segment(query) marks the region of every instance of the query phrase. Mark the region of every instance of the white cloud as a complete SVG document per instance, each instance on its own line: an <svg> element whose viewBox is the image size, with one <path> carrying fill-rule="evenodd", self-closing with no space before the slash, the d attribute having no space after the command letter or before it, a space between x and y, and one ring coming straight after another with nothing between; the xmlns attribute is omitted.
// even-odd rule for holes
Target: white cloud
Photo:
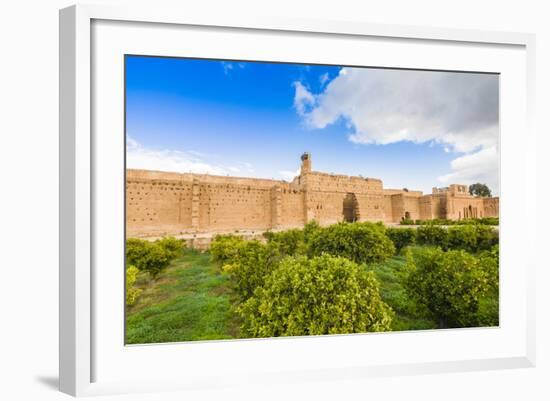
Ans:
<svg viewBox="0 0 550 401"><path fill-rule="evenodd" d="M458 183L464 183L469 184L479 182L487 184L490 188L494 190L495 194L498 194L499 184L498 179L499 173L498 169L499 163L499 159L497 146L486 148L474 153L467 154L454 159L451 163L452 172L448 174L439 177L439 181L445 184Z"/></svg>
<svg viewBox="0 0 550 401"><path fill-rule="evenodd" d="M301 82L294 82L295 92L294 102L294 106L297 111L299 115L304 116L308 107L313 105L315 101L315 98Z"/></svg>
<svg viewBox="0 0 550 401"><path fill-rule="evenodd" d="M127 139L127 155L126 160L127 164L127 168L153 170L184 173L187 172L203 174L224 175L240 172L240 168L235 166L230 166L226 167L209 163L204 160L204 155L198 152L161 149L151 149L145 147L133 139L129 137Z"/></svg>
<svg viewBox="0 0 550 401"><path fill-rule="evenodd" d="M246 64L242 62L233 63L231 62L222 61L221 64L225 75L228 75L237 68L242 69L246 68Z"/></svg>
<svg viewBox="0 0 550 401"><path fill-rule="evenodd" d="M227 75L232 71L234 67L232 63L224 62L222 62L222 66L224 74Z"/></svg>
<svg viewBox="0 0 550 401"><path fill-rule="evenodd" d="M296 171L284 170L279 171L279 175L285 180L287 181L291 181L296 177L300 175L300 169L299 167Z"/></svg>
<svg viewBox="0 0 550 401"><path fill-rule="evenodd" d="M311 93L302 82L294 82L295 90L294 106L309 128L321 129L342 119L350 130L349 140L358 144L388 144L404 141L416 143L439 143L447 151L463 154L451 163L452 172L445 177L466 180L475 175L487 177L487 181L496 182L493 187L498 193L497 167L483 159L490 149L496 152L498 144L498 77L494 75L401 70L351 68L342 68L338 76L328 83L320 93ZM462 161L470 155L468 164Z"/></svg>
<svg viewBox="0 0 550 401"><path fill-rule="evenodd" d="M329 74L326 72L320 76L319 79L321 87L325 85L329 80Z"/></svg>

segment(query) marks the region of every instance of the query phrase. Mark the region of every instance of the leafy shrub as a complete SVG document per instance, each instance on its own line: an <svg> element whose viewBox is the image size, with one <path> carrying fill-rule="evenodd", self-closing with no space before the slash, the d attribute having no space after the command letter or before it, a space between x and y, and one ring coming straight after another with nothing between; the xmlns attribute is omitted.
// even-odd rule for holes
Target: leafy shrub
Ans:
<svg viewBox="0 0 550 401"><path fill-rule="evenodd" d="M139 262L144 256L148 251L148 248L150 244L148 241L140 239L134 238L130 238L126 240L126 258L127 264L138 265Z"/></svg>
<svg viewBox="0 0 550 401"><path fill-rule="evenodd" d="M134 285L137 279L137 275L139 274L139 269L132 265L130 265L126 270L126 306L130 306L134 304L138 296L141 294L142 290L134 287Z"/></svg>
<svg viewBox="0 0 550 401"><path fill-rule="evenodd" d="M401 218L400 223L400 225L414 225L415 223L415 221L409 218Z"/></svg>
<svg viewBox="0 0 550 401"><path fill-rule="evenodd" d="M450 249L461 249L465 250L469 252L476 252L477 248L477 232L475 226L471 225L465 225L463 226L452 226L447 229L448 234L447 243L447 247Z"/></svg>
<svg viewBox="0 0 550 401"><path fill-rule="evenodd" d="M324 253L336 256L341 256L349 259L357 263L365 263L380 262L392 256L395 252L395 248L392 242L386 234L384 224L374 223L339 223L334 225L318 230L313 234L309 241L308 252L309 256L318 256Z"/></svg>
<svg viewBox="0 0 550 401"><path fill-rule="evenodd" d="M478 225L478 224L485 225L499 225L499 217L483 217L485 218L455 220L445 219L435 219L421 221L423 220L417 220L415 224L428 225L444 225L448 226L455 225L467 225L471 224Z"/></svg>
<svg viewBox="0 0 550 401"><path fill-rule="evenodd" d="M417 228L417 243L421 245L428 245L441 247L443 249L447 249L448 243L448 233L446 229L442 227L435 225L424 225Z"/></svg>
<svg viewBox="0 0 550 401"><path fill-rule="evenodd" d="M211 241L209 252L210 252L212 261L219 264L221 266L233 260L238 251L238 248L244 244L245 240L238 236L229 234L227 235L218 235Z"/></svg>
<svg viewBox="0 0 550 401"><path fill-rule="evenodd" d="M263 285L267 275L272 272L281 258L277 248L269 244L266 245L256 240L243 242L235 248L230 261L223 265L223 271L229 275L235 291L238 295L241 302L247 299L253 294L255 289Z"/></svg>
<svg viewBox="0 0 550 401"><path fill-rule="evenodd" d="M264 286L257 288L253 295L239 309L244 322L242 329L247 336L256 337L289 336L368 332L390 330L393 313L390 307L382 301L379 291L379 285L373 272L368 272L355 263L341 257L325 255L311 259L304 257L288 257L282 260L277 268L266 279Z"/></svg>
<svg viewBox="0 0 550 401"><path fill-rule="evenodd" d="M489 250L499 243L499 232L490 226L479 224L467 224L452 226L447 228L431 224L422 226L417 229L417 244L424 245L437 246L444 250L451 249L462 249L474 253L485 250Z"/></svg>
<svg viewBox="0 0 550 401"><path fill-rule="evenodd" d="M291 229L286 231L274 232L268 232L264 234L270 244L277 249L283 255L293 255L304 254L306 251L306 247L304 235L304 231L297 229Z"/></svg>
<svg viewBox="0 0 550 401"><path fill-rule="evenodd" d="M156 243L150 243L147 253L143 257L136 265L139 269L148 273L152 278L156 278L170 263L171 259L170 256L163 247Z"/></svg>
<svg viewBox="0 0 550 401"><path fill-rule="evenodd" d="M414 245L416 241L416 230L412 228L389 228L385 230L387 235L393 243L396 249L397 254L405 247L410 245Z"/></svg>
<svg viewBox="0 0 550 401"><path fill-rule="evenodd" d="M183 242L173 237L165 237L155 242L162 247L167 253L170 259L173 259L181 255L183 247Z"/></svg>
<svg viewBox="0 0 550 401"><path fill-rule="evenodd" d="M322 230L322 227L314 220L309 221L304 227L303 231L304 235L304 240L307 244L311 239L318 231Z"/></svg>
<svg viewBox="0 0 550 401"><path fill-rule="evenodd" d="M499 245L495 245L489 250L482 251L479 255L479 258L482 266L489 276L489 283L492 288L498 290L499 286Z"/></svg>
<svg viewBox="0 0 550 401"><path fill-rule="evenodd" d="M499 244L499 232L490 226L482 225L476 225L475 227L477 245L476 246L477 251L489 250L493 249L494 246Z"/></svg>
<svg viewBox="0 0 550 401"><path fill-rule="evenodd" d="M126 257L127 265L134 265L141 271L147 272L152 278L156 278L160 272L164 270L169 264L172 259L171 254L162 246L158 242L152 243L144 240L136 239L128 239L126 242Z"/></svg>
<svg viewBox="0 0 550 401"><path fill-rule="evenodd" d="M499 225L499 218L497 217L485 217L478 219L478 220L480 224L489 225Z"/></svg>
<svg viewBox="0 0 550 401"><path fill-rule="evenodd" d="M480 299L490 291L494 279L493 274L487 267L487 260L476 257L462 250L445 252L437 248L420 248L409 254L407 266L410 271L405 281L405 287L410 298L420 304L425 305L439 323L440 327L470 327L475 326L479 323L478 312Z"/></svg>

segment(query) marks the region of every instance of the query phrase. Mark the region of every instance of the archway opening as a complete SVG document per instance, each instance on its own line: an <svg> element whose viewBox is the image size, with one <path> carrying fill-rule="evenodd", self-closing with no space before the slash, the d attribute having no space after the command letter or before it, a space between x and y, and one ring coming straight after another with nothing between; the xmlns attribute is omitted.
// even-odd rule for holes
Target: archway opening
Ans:
<svg viewBox="0 0 550 401"><path fill-rule="evenodd" d="M359 220L359 213L358 202L355 193L347 193L343 201L343 215L344 221L349 222L354 222Z"/></svg>

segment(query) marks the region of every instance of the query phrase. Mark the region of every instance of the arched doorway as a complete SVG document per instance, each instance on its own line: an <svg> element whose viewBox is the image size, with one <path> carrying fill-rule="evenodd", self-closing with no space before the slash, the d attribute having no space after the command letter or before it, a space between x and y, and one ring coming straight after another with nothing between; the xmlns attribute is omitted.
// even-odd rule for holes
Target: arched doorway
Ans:
<svg viewBox="0 0 550 401"><path fill-rule="evenodd" d="M344 221L349 222L356 222L359 218L359 213L358 202L356 197L354 193L347 193L343 201L343 213Z"/></svg>

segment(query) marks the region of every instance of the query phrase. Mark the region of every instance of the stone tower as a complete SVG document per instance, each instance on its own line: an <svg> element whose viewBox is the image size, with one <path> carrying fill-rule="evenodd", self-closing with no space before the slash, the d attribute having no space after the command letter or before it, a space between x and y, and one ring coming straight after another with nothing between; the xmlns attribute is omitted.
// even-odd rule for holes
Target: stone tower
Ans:
<svg viewBox="0 0 550 401"><path fill-rule="evenodd" d="M307 152L304 152L301 156L301 162L302 160L301 169L301 175L309 173L312 171L311 166L311 154Z"/></svg>

